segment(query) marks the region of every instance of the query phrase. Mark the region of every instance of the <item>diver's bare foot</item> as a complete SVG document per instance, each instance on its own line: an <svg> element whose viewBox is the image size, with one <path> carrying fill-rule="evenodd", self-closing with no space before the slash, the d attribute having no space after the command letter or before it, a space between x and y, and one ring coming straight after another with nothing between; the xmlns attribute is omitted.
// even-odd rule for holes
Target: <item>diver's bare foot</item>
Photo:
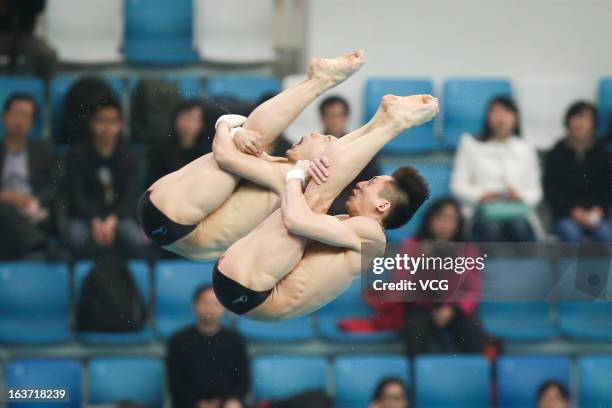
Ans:
<svg viewBox="0 0 612 408"><path fill-rule="evenodd" d="M376 113L372 119L374 125L378 125L391 124L399 130L403 130L420 125L433 119L439 111L438 99L430 95L415 95L402 97L394 95L385 95L382 99L381 103Z"/></svg>
<svg viewBox="0 0 612 408"><path fill-rule="evenodd" d="M365 55L363 51L359 50L336 58L315 58L310 62L308 77L311 79L319 79L323 81L327 87L331 88L339 84L345 80L358 70L365 62Z"/></svg>

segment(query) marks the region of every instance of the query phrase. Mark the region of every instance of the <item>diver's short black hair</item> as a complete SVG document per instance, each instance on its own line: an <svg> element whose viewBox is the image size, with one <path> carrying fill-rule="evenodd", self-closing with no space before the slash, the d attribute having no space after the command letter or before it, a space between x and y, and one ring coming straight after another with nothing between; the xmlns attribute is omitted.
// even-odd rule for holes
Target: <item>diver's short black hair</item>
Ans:
<svg viewBox="0 0 612 408"><path fill-rule="evenodd" d="M384 196L391 202L391 206L388 212L383 219L383 226L387 229L395 229L401 227L409 221L420 207L429 197L429 189L428 184L422 176L415 168L409 166L405 166L397 169L391 176L393 179L383 192Z"/></svg>

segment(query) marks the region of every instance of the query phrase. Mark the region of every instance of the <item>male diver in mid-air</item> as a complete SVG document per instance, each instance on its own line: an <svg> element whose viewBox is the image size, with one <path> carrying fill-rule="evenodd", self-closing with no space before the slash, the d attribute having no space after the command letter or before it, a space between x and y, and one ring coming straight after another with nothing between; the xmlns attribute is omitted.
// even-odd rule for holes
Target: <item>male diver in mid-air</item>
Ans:
<svg viewBox="0 0 612 408"><path fill-rule="evenodd" d="M409 221L429 195L428 185L413 167L401 167L390 176L379 176L357 184L346 204L348 215L335 217L325 214L335 198L357 175L384 145L405 130L431 120L439 111L437 99L427 94L403 97L387 95L383 99L377 112L365 127L329 144L322 158L310 166L300 162L286 174L287 185L282 195L281 207L271 214L256 228L234 244L220 257L213 271L213 287L218 298L227 309L255 320L276 321L299 317L318 309L338 296L360 272L362 245L364 241L385 242L385 228L397 228ZM303 193L302 186L308 173L317 183L308 183ZM245 156L234 149L234 155ZM266 177L266 173L258 173L258 177Z"/></svg>
<svg viewBox="0 0 612 408"><path fill-rule="evenodd" d="M217 139L227 140L226 136L233 135L233 142L244 154L241 161L247 164L247 173L242 173L235 167L234 156L224 154L228 146L216 146L217 155L207 154L197 159L182 168L159 179L142 195L138 203L138 215L143 230L150 239L166 249L188 258L198 260L216 259L233 243L256 227L276 208L285 184L285 173L299 160L311 160L320 156L332 140L331 136L313 133L304 137L287 152L287 158L275 158L260 153L272 143L311 102L324 92L344 81L360 68L365 62L363 52L358 51L333 59L316 58L311 61L307 79L258 106L246 119L233 114L222 117L218 125L214 144L218 144ZM263 172L270 176L263 185L253 183L253 175Z"/></svg>

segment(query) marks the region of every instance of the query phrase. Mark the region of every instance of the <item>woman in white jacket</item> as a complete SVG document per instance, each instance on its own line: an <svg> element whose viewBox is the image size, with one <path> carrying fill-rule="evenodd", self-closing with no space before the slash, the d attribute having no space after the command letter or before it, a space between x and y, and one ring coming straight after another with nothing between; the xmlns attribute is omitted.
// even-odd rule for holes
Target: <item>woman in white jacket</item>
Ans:
<svg viewBox="0 0 612 408"><path fill-rule="evenodd" d="M489 104L482 133L478 138L468 135L462 136L455 159L451 183L452 192L462 203L464 213L472 222L471 230L473 239L480 242L527 242L535 240L535 232L539 225L534 209L542 199L542 191L539 165L535 148L520 137L519 112L513 100L502 95L493 99Z"/></svg>

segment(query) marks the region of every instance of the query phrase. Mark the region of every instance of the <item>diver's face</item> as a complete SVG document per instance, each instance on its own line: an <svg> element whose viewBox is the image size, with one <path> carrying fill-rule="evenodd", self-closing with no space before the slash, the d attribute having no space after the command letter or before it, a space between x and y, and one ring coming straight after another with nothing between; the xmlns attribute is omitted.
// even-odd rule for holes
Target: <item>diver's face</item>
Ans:
<svg viewBox="0 0 612 408"><path fill-rule="evenodd" d="M331 143L338 139L330 135L324 135L317 132L313 132L303 137L288 150L286 155L289 160L295 162L299 160L313 160L321 157Z"/></svg>
<svg viewBox="0 0 612 408"><path fill-rule="evenodd" d="M381 196L382 193L388 182L393 180L391 176L385 175L380 176L376 176L368 180L357 183L346 203L346 207L349 214L353 215L366 214L372 213L377 211L382 212L386 211L390 206L389 201Z"/></svg>

